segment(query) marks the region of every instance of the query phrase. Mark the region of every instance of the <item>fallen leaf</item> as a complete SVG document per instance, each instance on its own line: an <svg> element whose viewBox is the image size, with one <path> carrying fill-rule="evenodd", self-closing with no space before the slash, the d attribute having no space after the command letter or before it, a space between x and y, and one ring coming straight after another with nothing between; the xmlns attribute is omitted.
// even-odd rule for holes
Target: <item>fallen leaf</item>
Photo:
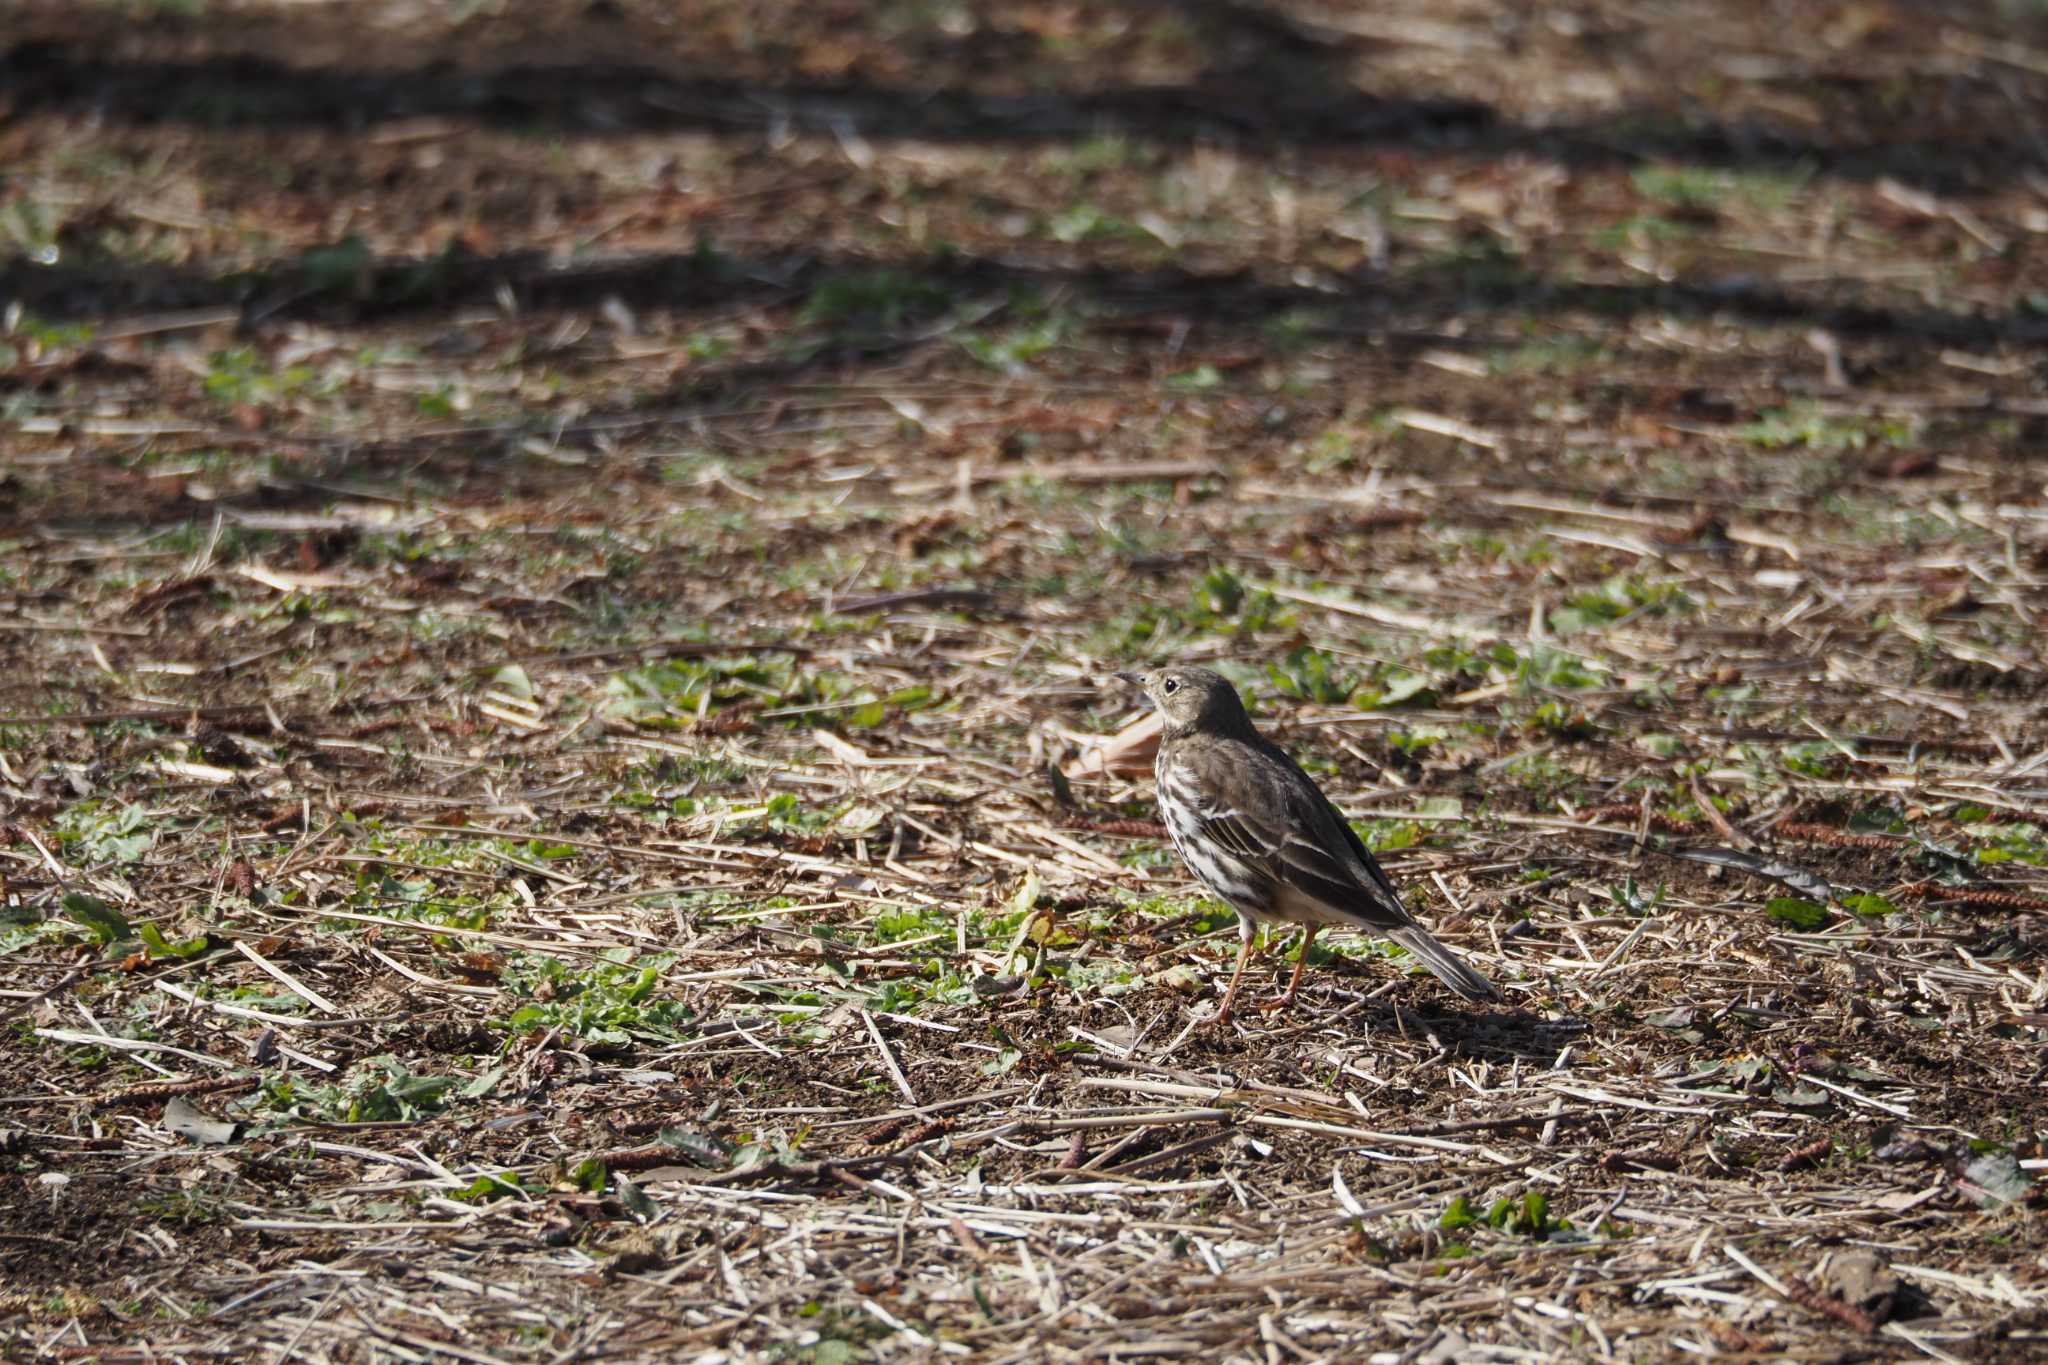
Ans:
<svg viewBox="0 0 2048 1365"><path fill-rule="evenodd" d="M1064 765L1062 772L1068 779L1111 774L1125 776L1144 776L1151 772L1162 729L1162 719L1158 711L1148 711L1145 715L1110 736L1074 736L1082 745L1081 755Z"/></svg>
<svg viewBox="0 0 2048 1365"><path fill-rule="evenodd" d="M233 1141L239 1125L210 1118L181 1096L173 1096L166 1104L161 1122L165 1131L203 1145L223 1145Z"/></svg>

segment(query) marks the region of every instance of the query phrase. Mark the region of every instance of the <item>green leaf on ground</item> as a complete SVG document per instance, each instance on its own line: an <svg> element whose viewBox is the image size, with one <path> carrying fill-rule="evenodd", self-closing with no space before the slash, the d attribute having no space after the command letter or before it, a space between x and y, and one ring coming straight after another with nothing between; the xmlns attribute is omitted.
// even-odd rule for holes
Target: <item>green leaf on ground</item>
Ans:
<svg viewBox="0 0 2048 1365"><path fill-rule="evenodd" d="M1769 917L1803 930L1815 929L1825 924L1828 918L1828 911L1822 906L1811 901L1795 897L1777 897L1767 901L1766 910Z"/></svg>

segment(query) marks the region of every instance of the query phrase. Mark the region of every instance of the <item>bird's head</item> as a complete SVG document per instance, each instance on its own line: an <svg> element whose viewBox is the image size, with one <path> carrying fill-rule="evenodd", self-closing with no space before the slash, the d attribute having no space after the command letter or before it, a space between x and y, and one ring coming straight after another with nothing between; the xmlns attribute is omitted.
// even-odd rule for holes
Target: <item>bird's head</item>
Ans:
<svg viewBox="0 0 2048 1365"><path fill-rule="evenodd" d="M1224 676L1203 667L1174 666L1144 672L1122 671L1114 676L1141 689L1161 713L1168 733L1199 729L1223 733L1249 731L1252 725L1235 688Z"/></svg>

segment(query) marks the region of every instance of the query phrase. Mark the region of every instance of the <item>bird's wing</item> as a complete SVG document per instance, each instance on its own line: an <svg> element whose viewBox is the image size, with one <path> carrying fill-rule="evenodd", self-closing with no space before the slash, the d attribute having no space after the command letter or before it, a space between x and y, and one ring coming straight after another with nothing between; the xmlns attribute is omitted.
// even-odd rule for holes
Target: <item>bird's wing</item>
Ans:
<svg viewBox="0 0 2048 1365"><path fill-rule="evenodd" d="M1307 793L1325 812L1328 824L1350 850L1355 866L1364 872L1366 885L1383 898L1401 923L1413 922L1389 877L1351 825L1317 788ZM1302 783L1308 784L1307 775L1302 773Z"/></svg>
<svg viewBox="0 0 2048 1365"><path fill-rule="evenodd" d="M1281 765L1232 766L1246 775L1238 782L1226 782L1198 817L1199 832L1239 859L1351 921L1374 927L1390 928L1413 923L1388 879L1347 823L1302 771L1276 749L1268 751Z"/></svg>

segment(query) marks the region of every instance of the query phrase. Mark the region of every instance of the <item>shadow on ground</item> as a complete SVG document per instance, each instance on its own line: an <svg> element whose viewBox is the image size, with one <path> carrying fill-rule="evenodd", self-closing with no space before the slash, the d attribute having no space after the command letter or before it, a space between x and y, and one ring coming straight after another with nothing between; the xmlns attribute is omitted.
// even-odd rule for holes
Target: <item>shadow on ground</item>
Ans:
<svg viewBox="0 0 2048 1365"><path fill-rule="evenodd" d="M538 135L817 131L881 141L1032 143L1072 140L1114 129L1167 144L1219 140L1246 147L1414 147L1486 157L1533 156L1573 166L1678 162L1713 168L1815 171L1852 179L1898 178L1945 192L2012 182L2042 163L2041 144L2001 90L1957 80L1880 79L1820 53L1774 63L1751 77L1757 88L1825 98L1830 111L1824 132L1762 117L1718 118L1700 109L1630 100L1591 116L1533 124L1486 100L1361 90L1376 57L1397 45L1258 5L1205 0L1129 0L1130 24L1176 15L1204 56L1199 74L1183 81L1079 83L1019 34L984 25L955 38L936 29L885 31L863 15L847 41L885 48L919 76L898 83L850 76L807 79L795 70L736 75L734 55L702 42L659 64L647 54L678 49L676 32L646 29L598 4L575 17L522 17L494 23L428 60L401 46L382 62L321 18L210 15L160 18L153 28L176 56L124 55L115 35L91 14L18 42L0 61L14 116L46 111L135 124L184 123L211 130L323 127L352 131L408 119L455 118ZM1646 20L1632 27L1582 33L1572 50L1596 66L1631 63L1655 70L1666 34ZM1529 35L1478 31L1479 40L1514 54ZM301 52L349 55L347 61L300 60Z"/></svg>

